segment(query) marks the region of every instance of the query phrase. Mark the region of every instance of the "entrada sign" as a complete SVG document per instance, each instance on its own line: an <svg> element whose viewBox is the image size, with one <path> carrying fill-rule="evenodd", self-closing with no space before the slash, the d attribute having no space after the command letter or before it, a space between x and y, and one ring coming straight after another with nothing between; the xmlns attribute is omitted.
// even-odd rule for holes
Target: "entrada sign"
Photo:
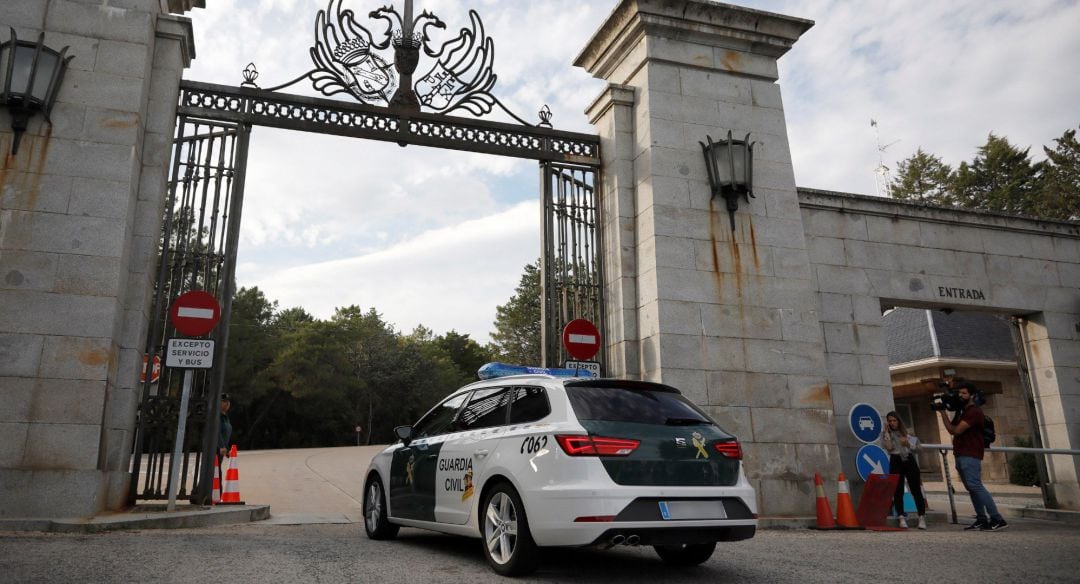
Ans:
<svg viewBox="0 0 1080 584"><path fill-rule="evenodd" d="M971 289L954 287L938 286L937 291L939 297L946 298L952 298L974 300L986 300L985 295L981 289Z"/></svg>

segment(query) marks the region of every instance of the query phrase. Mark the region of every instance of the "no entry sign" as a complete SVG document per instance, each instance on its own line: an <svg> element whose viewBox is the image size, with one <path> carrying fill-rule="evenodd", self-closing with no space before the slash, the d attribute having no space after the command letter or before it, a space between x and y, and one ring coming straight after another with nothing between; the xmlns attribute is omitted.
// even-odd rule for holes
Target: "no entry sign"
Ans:
<svg viewBox="0 0 1080 584"><path fill-rule="evenodd" d="M570 355L579 360L589 360L599 351L601 339L597 327L590 321L583 319L576 319L569 322L563 329L562 338L563 345Z"/></svg>
<svg viewBox="0 0 1080 584"><path fill-rule="evenodd" d="M215 297L203 291L190 291L178 297L173 303L170 310L170 319L176 330L182 334L190 336L199 336L207 334L217 325L221 315L220 305Z"/></svg>

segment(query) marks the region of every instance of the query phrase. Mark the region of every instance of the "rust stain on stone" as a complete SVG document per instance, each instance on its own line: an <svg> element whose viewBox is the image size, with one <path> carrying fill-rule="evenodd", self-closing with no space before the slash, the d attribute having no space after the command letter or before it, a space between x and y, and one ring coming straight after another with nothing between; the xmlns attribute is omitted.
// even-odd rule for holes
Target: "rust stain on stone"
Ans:
<svg viewBox="0 0 1080 584"><path fill-rule="evenodd" d="M725 70L735 72L741 72L742 70L741 56L735 51L729 50L724 52L723 56L721 57L720 64Z"/></svg>
<svg viewBox="0 0 1080 584"><path fill-rule="evenodd" d="M760 261L756 239L756 235L752 218L753 217L747 216L747 223L749 227L749 236L755 268L757 273L760 274Z"/></svg>
<svg viewBox="0 0 1080 584"><path fill-rule="evenodd" d="M0 171L0 193L10 187L13 201L11 207L19 209L32 210L36 209L41 190L41 182L51 142L52 125L46 125L44 136L23 135L20 151L26 154L11 155L10 146L7 142L0 146L4 151L4 161ZM25 170L20 170L20 160L25 161Z"/></svg>
<svg viewBox="0 0 1080 584"><path fill-rule="evenodd" d="M83 364L89 366L98 366L106 364L109 362L110 356L108 351L101 349L95 350L86 350L78 353L78 360Z"/></svg>
<svg viewBox="0 0 1080 584"><path fill-rule="evenodd" d="M736 278L736 290L739 298L743 297L743 284L742 261L739 243L732 233L732 252L733 268Z"/></svg>
<svg viewBox="0 0 1080 584"><path fill-rule="evenodd" d="M808 393L804 396L803 401L805 403L831 403L831 389L828 383L822 385L812 387Z"/></svg>
<svg viewBox="0 0 1080 584"><path fill-rule="evenodd" d="M723 275L719 265L717 232L718 226L718 216L714 205L714 201L711 197L709 201L710 217L710 248L712 260L712 272L715 282L717 290L718 300L723 301Z"/></svg>
<svg viewBox="0 0 1080 584"><path fill-rule="evenodd" d="M46 125L44 136L43 134L37 141L39 148L36 163L36 174L43 174L51 143L52 124Z"/></svg>
<svg viewBox="0 0 1080 584"><path fill-rule="evenodd" d="M128 128L136 126L137 122L136 118L124 119L120 119L115 118L106 120L101 125L106 128Z"/></svg>

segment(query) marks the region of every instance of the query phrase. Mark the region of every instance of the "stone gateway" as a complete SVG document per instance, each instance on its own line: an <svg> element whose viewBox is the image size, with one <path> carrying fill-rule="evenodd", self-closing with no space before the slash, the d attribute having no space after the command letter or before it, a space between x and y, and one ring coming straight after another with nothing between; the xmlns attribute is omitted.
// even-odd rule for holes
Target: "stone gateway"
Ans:
<svg viewBox="0 0 1080 584"><path fill-rule="evenodd" d="M861 444L847 427L846 413L858 402L889 412L894 404L881 311L896 306L980 311L1022 317L1023 345L1045 446L1080 449L1080 225L928 207L863 196L796 188L776 63L814 23L808 20L700 0L622 0L573 62L608 85L586 111L600 139L600 195L605 311L601 333L608 375L675 385L742 441L747 469L764 515L814 515L813 474L856 476L855 453ZM182 16L196 1L132 0L124 2L51 0L44 2L0 2L0 23L15 27L19 38L63 39L73 57L48 125L39 115L30 121L17 156L5 156L0 169L0 427L0 517L88 516L124 506L128 493L142 355L151 306L181 74L195 54L190 21ZM753 135L753 198L741 204L731 224L723 202L712 198L699 142L729 132ZM1070 456L1050 456L1050 487L1061 507L1080 511L1080 460ZM9 152L13 138L9 110L0 107L0 148ZM467 463L445 459L446 472L468 473ZM443 486L454 491L471 488L464 476Z"/></svg>

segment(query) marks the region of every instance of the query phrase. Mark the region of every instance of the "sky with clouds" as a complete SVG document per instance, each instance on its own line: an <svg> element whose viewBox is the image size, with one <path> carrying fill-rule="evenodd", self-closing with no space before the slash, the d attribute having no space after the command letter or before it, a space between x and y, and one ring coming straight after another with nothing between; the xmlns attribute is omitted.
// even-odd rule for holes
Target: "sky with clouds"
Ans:
<svg viewBox="0 0 1080 584"><path fill-rule="evenodd" d="M539 206L537 162L396 144L256 128L252 136L237 278L240 286L257 286L284 307L299 306L324 319L338 306L374 307L403 332L421 323L439 334L453 329L486 343L497 307L511 296L525 265L539 256ZM817 22L780 61L780 76L797 185L869 195L877 193L878 145L889 145L879 160L890 168L920 147L954 165L971 158L992 131L1042 157L1041 146L1080 124L1080 78L1070 64L1080 52L1080 1L951 0L947 2L884 1L767 0L743 4ZM604 85L570 63L618 2L614 0L416 0L416 12L431 10L448 25L434 40L446 41L468 24L468 8L478 11L495 46L496 96L521 117L534 122L540 106L549 104L556 128L593 133L583 112ZM261 87L277 86L310 70L315 17L327 0L215 0L192 13L197 56L184 78L239 86L243 67L256 63ZM343 6L362 15L387 3L379 0L343 0ZM303 82L284 91L318 96Z"/></svg>

